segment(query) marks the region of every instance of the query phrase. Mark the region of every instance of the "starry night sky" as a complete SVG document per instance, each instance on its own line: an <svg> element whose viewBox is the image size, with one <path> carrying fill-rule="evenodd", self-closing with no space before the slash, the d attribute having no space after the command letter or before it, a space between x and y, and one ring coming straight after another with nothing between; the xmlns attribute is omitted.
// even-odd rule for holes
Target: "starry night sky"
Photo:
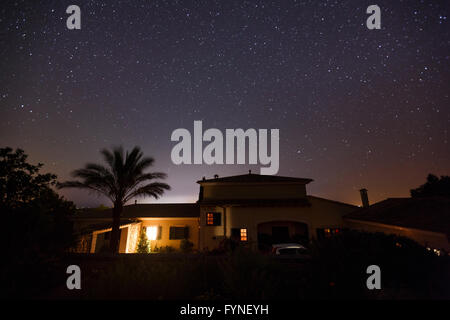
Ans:
<svg viewBox="0 0 450 320"><path fill-rule="evenodd" d="M30 155L30 162L43 162L45 171L56 173L61 181L68 179L71 171L89 162L100 161L99 149L120 144L127 148L137 145L156 160L153 170L166 172L172 189L160 200L164 202L189 202L197 200L198 186L195 182L204 176L242 174L252 171L259 174L260 165L173 165L169 155L175 143L170 141L172 130L186 128L193 133L193 120L203 120L203 129L280 128L280 175L303 177L315 179L307 188L310 194L356 204L360 203L358 189L368 188L371 203L389 197L408 196L410 189L424 183L427 173L450 174L450 151L449 140L450 116L449 95L450 91L448 1L153 1L148 0L112 1L16 1L2 0L0 22L0 146L21 147ZM62 194L80 206L108 204L105 200L81 191L65 189ZM67 30L65 9L73 3L81 7L81 30ZM371 3L381 6L381 30L368 30L366 9Z"/></svg>

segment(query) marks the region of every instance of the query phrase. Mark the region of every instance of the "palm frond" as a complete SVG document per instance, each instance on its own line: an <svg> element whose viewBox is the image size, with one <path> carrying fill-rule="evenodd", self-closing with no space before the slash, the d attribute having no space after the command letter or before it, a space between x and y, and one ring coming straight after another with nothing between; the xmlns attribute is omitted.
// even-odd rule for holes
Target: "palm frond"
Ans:
<svg viewBox="0 0 450 320"><path fill-rule="evenodd" d="M133 181L131 185L128 188L128 190L133 190L137 188L140 184L145 182L148 181L159 179L164 179L168 176L164 173L160 172L155 172L153 173L147 173L138 175Z"/></svg>
<svg viewBox="0 0 450 320"><path fill-rule="evenodd" d="M105 161L110 167L110 168L114 167L114 156L109 150L105 149L104 149L102 151L101 149L101 154L102 154Z"/></svg>
<svg viewBox="0 0 450 320"><path fill-rule="evenodd" d="M135 197L142 196L149 196L154 198L157 199L163 194L165 190L170 190L170 186L168 184L159 182L155 182L140 187L130 192L125 198L125 202L126 202Z"/></svg>
<svg viewBox="0 0 450 320"><path fill-rule="evenodd" d="M103 195L107 197L112 201L114 202L115 198L114 197L109 191L99 187L92 184L87 184L83 182L77 181L68 181L64 182L55 184L58 189L69 188L85 189L88 190L93 191L101 195Z"/></svg>
<svg viewBox="0 0 450 320"><path fill-rule="evenodd" d="M118 200L124 204L133 197L140 196L150 196L158 199L164 192L164 190L171 190L167 184L159 182L148 183L152 180L165 179L167 175L161 172L145 173L146 169L153 165L154 159L150 157L144 157L140 147L135 147L124 155L124 151L122 147L115 147L111 151L106 149L101 151L106 165L91 163L86 164L84 168L79 169L72 172L72 176L82 181L69 181L59 184L59 188L80 188L93 190L106 196L114 201Z"/></svg>

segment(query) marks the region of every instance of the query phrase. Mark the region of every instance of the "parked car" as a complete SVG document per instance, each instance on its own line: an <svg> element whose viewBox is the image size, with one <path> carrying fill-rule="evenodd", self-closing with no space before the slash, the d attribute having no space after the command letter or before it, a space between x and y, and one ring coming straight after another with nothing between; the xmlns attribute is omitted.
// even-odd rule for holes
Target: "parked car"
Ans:
<svg viewBox="0 0 450 320"><path fill-rule="evenodd" d="M307 248L302 245L295 243L283 243L279 244L273 244L272 247L272 254L278 255L291 254L295 254L306 253L307 249Z"/></svg>
<svg viewBox="0 0 450 320"><path fill-rule="evenodd" d="M309 258L308 251L308 250L305 246L295 243L284 243L280 244L276 244L272 245L272 254L276 256L285 256L295 258Z"/></svg>

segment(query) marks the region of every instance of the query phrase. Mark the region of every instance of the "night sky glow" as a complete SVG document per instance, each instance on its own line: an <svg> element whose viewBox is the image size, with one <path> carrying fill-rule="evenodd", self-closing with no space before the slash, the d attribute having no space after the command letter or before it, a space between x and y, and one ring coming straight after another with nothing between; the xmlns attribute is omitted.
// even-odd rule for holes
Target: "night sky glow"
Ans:
<svg viewBox="0 0 450 320"><path fill-rule="evenodd" d="M448 23L449 1L160 1L141 0L119 1L10 1L1 1L0 22L0 140L2 146L23 148L33 163L42 162L45 170L57 174L60 181L68 179L71 171L89 162L100 161L99 149L119 145L129 148L137 145L156 160L154 170L166 172L172 189L159 201L166 202L189 202L197 200L198 186L195 182L203 177L222 176L258 172L261 165L173 165L169 155L175 143L170 141L171 132L179 127L192 130L194 120L202 120L205 128L253 128L280 129L280 175L315 179L307 188L310 194L355 204L360 204L358 189L367 187L371 203L390 197L409 196L409 189L424 183L427 174L448 175L450 171L449 129L450 125L449 82L450 29ZM78 190L68 189L59 192L80 206L108 204L105 200ZM65 9L73 3L81 8L81 30L67 30ZM381 30L368 30L366 9L371 3L381 7Z"/></svg>

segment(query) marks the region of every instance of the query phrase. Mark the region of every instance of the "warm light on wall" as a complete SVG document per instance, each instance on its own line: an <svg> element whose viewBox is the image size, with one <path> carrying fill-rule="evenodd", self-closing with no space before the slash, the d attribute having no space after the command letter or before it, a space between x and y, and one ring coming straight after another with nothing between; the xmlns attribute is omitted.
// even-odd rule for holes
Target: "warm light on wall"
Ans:
<svg viewBox="0 0 450 320"><path fill-rule="evenodd" d="M156 240L157 236L158 228L157 226L151 226L146 228L146 233L148 240Z"/></svg>

